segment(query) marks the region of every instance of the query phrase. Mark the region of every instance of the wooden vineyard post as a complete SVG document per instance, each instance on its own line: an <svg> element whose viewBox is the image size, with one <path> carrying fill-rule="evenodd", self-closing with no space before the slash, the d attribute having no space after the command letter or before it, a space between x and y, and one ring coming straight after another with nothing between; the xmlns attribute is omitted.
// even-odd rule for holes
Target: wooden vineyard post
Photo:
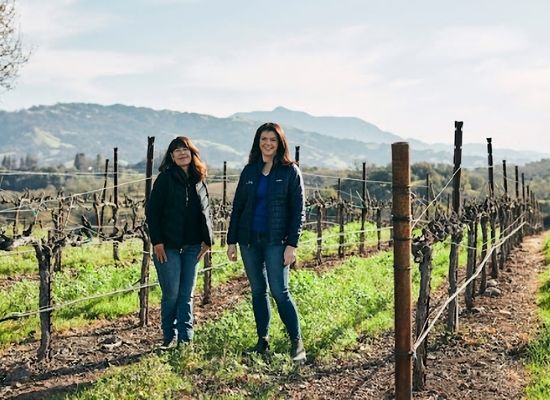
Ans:
<svg viewBox="0 0 550 400"><path fill-rule="evenodd" d="M514 209L515 213L514 215L514 219L516 222L517 220L516 225L518 225L522 222L517 219L521 217L521 208L519 204L519 168L516 164L515 169L515 193L516 203ZM518 231L514 236L514 246L516 246L520 244L521 231Z"/></svg>
<svg viewBox="0 0 550 400"><path fill-rule="evenodd" d="M381 239L382 219L382 213L381 206L379 203L376 209L376 216L377 236L377 249L381 251Z"/></svg>
<svg viewBox="0 0 550 400"><path fill-rule="evenodd" d="M140 326L144 327L148 325L149 318L149 305L148 301L149 297L149 289L147 286L149 282L149 268L152 251L151 241L146 230L143 230L141 236L143 243L143 254L140 279L140 292L139 296L140 302L140 310L139 314L140 318ZM146 164L145 207L146 209L152 188L152 175L154 151L154 143L155 137L148 137L148 142Z"/></svg>
<svg viewBox="0 0 550 400"><path fill-rule="evenodd" d="M525 184L525 174L521 172L521 174L522 197L520 211L521 209L521 218L520 222L522 222L522 223L526 221L525 213L526 207ZM521 232L520 241L522 241L526 231L525 225L524 228L523 226L520 232Z"/></svg>
<svg viewBox="0 0 550 400"><path fill-rule="evenodd" d="M118 199L118 149L116 146L114 149L113 166L114 192L114 197L113 204L114 202L113 211L113 226L116 233L117 228L118 218L118 204L119 206ZM116 239L113 242L113 259L116 261L120 261L119 248L119 243Z"/></svg>
<svg viewBox="0 0 550 400"><path fill-rule="evenodd" d="M489 211L487 206L481 215L480 220L481 229L482 235L482 247L481 251L480 260L484 260L487 254L488 248L488 231L487 227L489 220ZM487 270L486 264L482 267L480 281L479 294L482 295L485 291L487 287Z"/></svg>
<svg viewBox="0 0 550 400"><path fill-rule="evenodd" d="M507 230L508 218L508 188L507 175L506 160L502 160L503 176L503 185L505 193L504 202L499 205L499 212L500 238L504 237ZM507 257L509 244L511 242L508 240L503 243L501 247L499 263L500 263L500 269L504 269L504 265Z"/></svg>
<svg viewBox="0 0 550 400"><path fill-rule="evenodd" d="M338 205L342 200L341 191L341 178L338 178L337 183L337 201ZM339 204L338 206L337 204L336 211L336 223L339 223L340 219L340 214L339 216L340 210Z"/></svg>
<svg viewBox="0 0 550 400"><path fill-rule="evenodd" d="M108 175L108 171L109 159L106 159L105 162L104 177L104 181L103 188L101 194L101 198L100 202L101 204L99 222L98 232L102 234L104 222L104 215L106 196L106 192Z"/></svg>
<svg viewBox="0 0 550 400"><path fill-rule="evenodd" d="M227 161L224 161L223 164L223 182L222 201L222 205L225 206L227 205Z"/></svg>
<svg viewBox="0 0 550 400"><path fill-rule="evenodd" d="M316 223L317 236L316 245L317 243L316 254L316 261L317 265L320 265L322 261L322 220L324 213L323 211L324 207L320 203L317 207L317 225Z"/></svg>
<svg viewBox="0 0 550 400"><path fill-rule="evenodd" d="M338 203L338 210L339 210L338 214L339 218L339 238L338 255L341 260L345 257L345 235L344 231L345 211L343 202Z"/></svg>
<svg viewBox="0 0 550 400"><path fill-rule="evenodd" d="M212 259L211 252L209 251L204 255L204 259L203 263L204 267L203 282L204 283L203 290L203 294L202 303L203 305L211 303L212 276Z"/></svg>
<svg viewBox="0 0 550 400"><path fill-rule="evenodd" d="M411 247L411 208L409 148L408 143L399 142L392 144L392 187L394 259L394 299L395 315L394 319L395 329L395 396L396 400L412 399L412 326L411 275L410 257Z"/></svg>
<svg viewBox="0 0 550 400"><path fill-rule="evenodd" d="M515 169L515 189L516 199L519 199L519 168L516 164Z"/></svg>
<svg viewBox="0 0 550 400"><path fill-rule="evenodd" d="M367 207L366 194L367 190L366 185L366 162L362 162L362 195L361 222L361 226L359 252L363 256L365 253L365 223L367 212Z"/></svg>
<svg viewBox="0 0 550 400"><path fill-rule="evenodd" d="M223 161L223 180L222 203L222 210L226 211L225 210L227 205L227 161ZM225 220L219 225L222 229L220 244L221 247L225 247L226 243L226 232L227 228L226 224L227 220Z"/></svg>
<svg viewBox="0 0 550 400"><path fill-rule="evenodd" d="M527 232L529 236L533 233L532 230L532 222L533 224L532 218L532 214L530 205L531 203L530 189L530 185L526 185L526 210L528 211L527 218L528 218L527 223L528 221L527 228Z"/></svg>
<svg viewBox="0 0 550 400"><path fill-rule="evenodd" d="M477 217L474 212L470 215L472 220L468 223L468 242L467 258L466 275L466 279L469 279L473 274L475 269L476 263L476 239L477 221ZM465 292L465 302L467 310L472 310L474 306L475 282L474 280L467 285Z"/></svg>
<svg viewBox="0 0 550 400"><path fill-rule="evenodd" d="M492 138L487 138L488 164L489 188L489 193L491 200L494 200L494 172L493 165L492 142ZM497 213L496 208L493 201L491 201L490 212L489 210L490 238L490 245L494 246L496 242L496 221ZM491 254L491 277L497 279L499 274L499 269L497 259L497 253L494 249Z"/></svg>
<svg viewBox="0 0 550 400"><path fill-rule="evenodd" d="M431 200L430 197L430 187L431 189L430 182L430 175L428 172L426 175L426 217L429 221L430 211L429 209Z"/></svg>
<svg viewBox="0 0 550 400"><path fill-rule="evenodd" d="M462 146L462 131L463 121L455 121L454 165L453 174L453 185L452 208L457 217L461 215L460 208L460 192L461 170ZM462 239L462 232L451 234L451 244L449 266L449 285L448 292L449 296L453 295L457 290L458 272L458 255L459 251L458 247ZM454 332L458 327L458 306L457 297L450 302L448 307L447 332Z"/></svg>

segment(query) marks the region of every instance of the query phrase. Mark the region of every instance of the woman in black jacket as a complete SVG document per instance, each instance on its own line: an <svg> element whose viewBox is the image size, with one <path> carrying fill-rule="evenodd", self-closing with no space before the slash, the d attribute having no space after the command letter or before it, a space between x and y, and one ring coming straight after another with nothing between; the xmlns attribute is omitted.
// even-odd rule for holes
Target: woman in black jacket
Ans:
<svg viewBox="0 0 550 400"><path fill-rule="evenodd" d="M193 335L193 292L195 285L199 260L210 248L213 243L212 227L207 186L205 180L207 172L205 164L201 159L197 148L189 138L181 136L172 140L159 168L160 173L156 180L146 207L146 219L153 247L153 258L162 292L161 307L161 322L163 337L161 348L168 348L173 340L177 331L177 344L191 342Z"/></svg>
<svg viewBox="0 0 550 400"><path fill-rule="evenodd" d="M241 174L234 198L228 233L228 258L235 262L237 258L236 243L239 243L245 270L251 286L253 310L257 327L258 341L252 351L263 354L268 350L268 333L271 313L267 289L268 285L277 305L277 309L291 340L291 358L296 361L302 361L306 356L301 336L298 313L294 302L289 292L289 265L295 261L297 244L305 217L304 188L301 174L295 163L290 160L287 140L283 130L277 123L265 123L257 129L248 162Z"/></svg>

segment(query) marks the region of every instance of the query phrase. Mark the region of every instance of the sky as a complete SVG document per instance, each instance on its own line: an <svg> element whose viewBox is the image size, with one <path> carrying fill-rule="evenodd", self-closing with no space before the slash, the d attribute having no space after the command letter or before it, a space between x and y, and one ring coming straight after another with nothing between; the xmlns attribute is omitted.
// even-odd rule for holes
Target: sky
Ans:
<svg viewBox="0 0 550 400"><path fill-rule="evenodd" d="M11 111L36 105L63 102L115 103L206 114L225 117L237 112L268 110L281 106L315 115L356 116L396 134L429 142L452 143L455 119L464 121L464 143L483 142L491 136L496 147L550 152L550 22L550 1L466 0L457 1L363 0L314 1L170 0L17 0L21 38L31 54L30 60L22 69L14 90L0 93L0 109Z"/></svg>

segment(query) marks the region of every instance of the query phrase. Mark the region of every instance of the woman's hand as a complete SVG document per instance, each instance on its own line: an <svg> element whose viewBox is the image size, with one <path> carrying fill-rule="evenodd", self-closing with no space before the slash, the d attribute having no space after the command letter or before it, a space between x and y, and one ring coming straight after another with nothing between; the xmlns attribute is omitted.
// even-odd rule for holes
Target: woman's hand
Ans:
<svg viewBox="0 0 550 400"><path fill-rule="evenodd" d="M288 245L287 245L284 252L284 266L287 266L291 264L295 261L296 261L296 248L292 246Z"/></svg>
<svg viewBox="0 0 550 400"><path fill-rule="evenodd" d="M198 261L210 250L210 246L209 246L204 242L202 242L200 251L197 256L197 261Z"/></svg>
<svg viewBox="0 0 550 400"><path fill-rule="evenodd" d="M165 252L164 245L165 244L160 243L155 245L154 244L153 250L154 254L159 262L162 263L168 262L167 261L167 256Z"/></svg>
<svg viewBox="0 0 550 400"><path fill-rule="evenodd" d="M235 244L229 244L228 247L227 252L227 256L230 262L231 261L237 261L237 249Z"/></svg>

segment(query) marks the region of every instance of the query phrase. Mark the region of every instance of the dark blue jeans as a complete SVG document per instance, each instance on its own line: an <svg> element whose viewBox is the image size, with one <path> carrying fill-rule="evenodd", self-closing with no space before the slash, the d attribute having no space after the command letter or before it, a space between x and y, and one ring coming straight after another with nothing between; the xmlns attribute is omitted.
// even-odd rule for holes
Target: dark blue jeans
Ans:
<svg viewBox="0 0 550 400"><path fill-rule="evenodd" d="M184 246L181 250L171 249L165 249L167 260L165 263L159 263L156 257L153 257L162 293L161 304L161 324L164 341L171 341L174 337L176 330L178 334L178 342L192 340L193 336L193 291L195 286L198 266L197 257L200 250L200 245Z"/></svg>
<svg viewBox="0 0 550 400"><path fill-rule="evenodd" d="M286 245L269 245L261 238L256 238L251 245L241 245L240 249L247 276L251 286L253 311L256 323L258 337L264 337L268 336L271 312L267 289L269 287L272 295L277 305L278 312L291 340L298 340L301 336L297 309L289 291L288 283L289 279L289 266L285 266L283 257Z"/></svg>

